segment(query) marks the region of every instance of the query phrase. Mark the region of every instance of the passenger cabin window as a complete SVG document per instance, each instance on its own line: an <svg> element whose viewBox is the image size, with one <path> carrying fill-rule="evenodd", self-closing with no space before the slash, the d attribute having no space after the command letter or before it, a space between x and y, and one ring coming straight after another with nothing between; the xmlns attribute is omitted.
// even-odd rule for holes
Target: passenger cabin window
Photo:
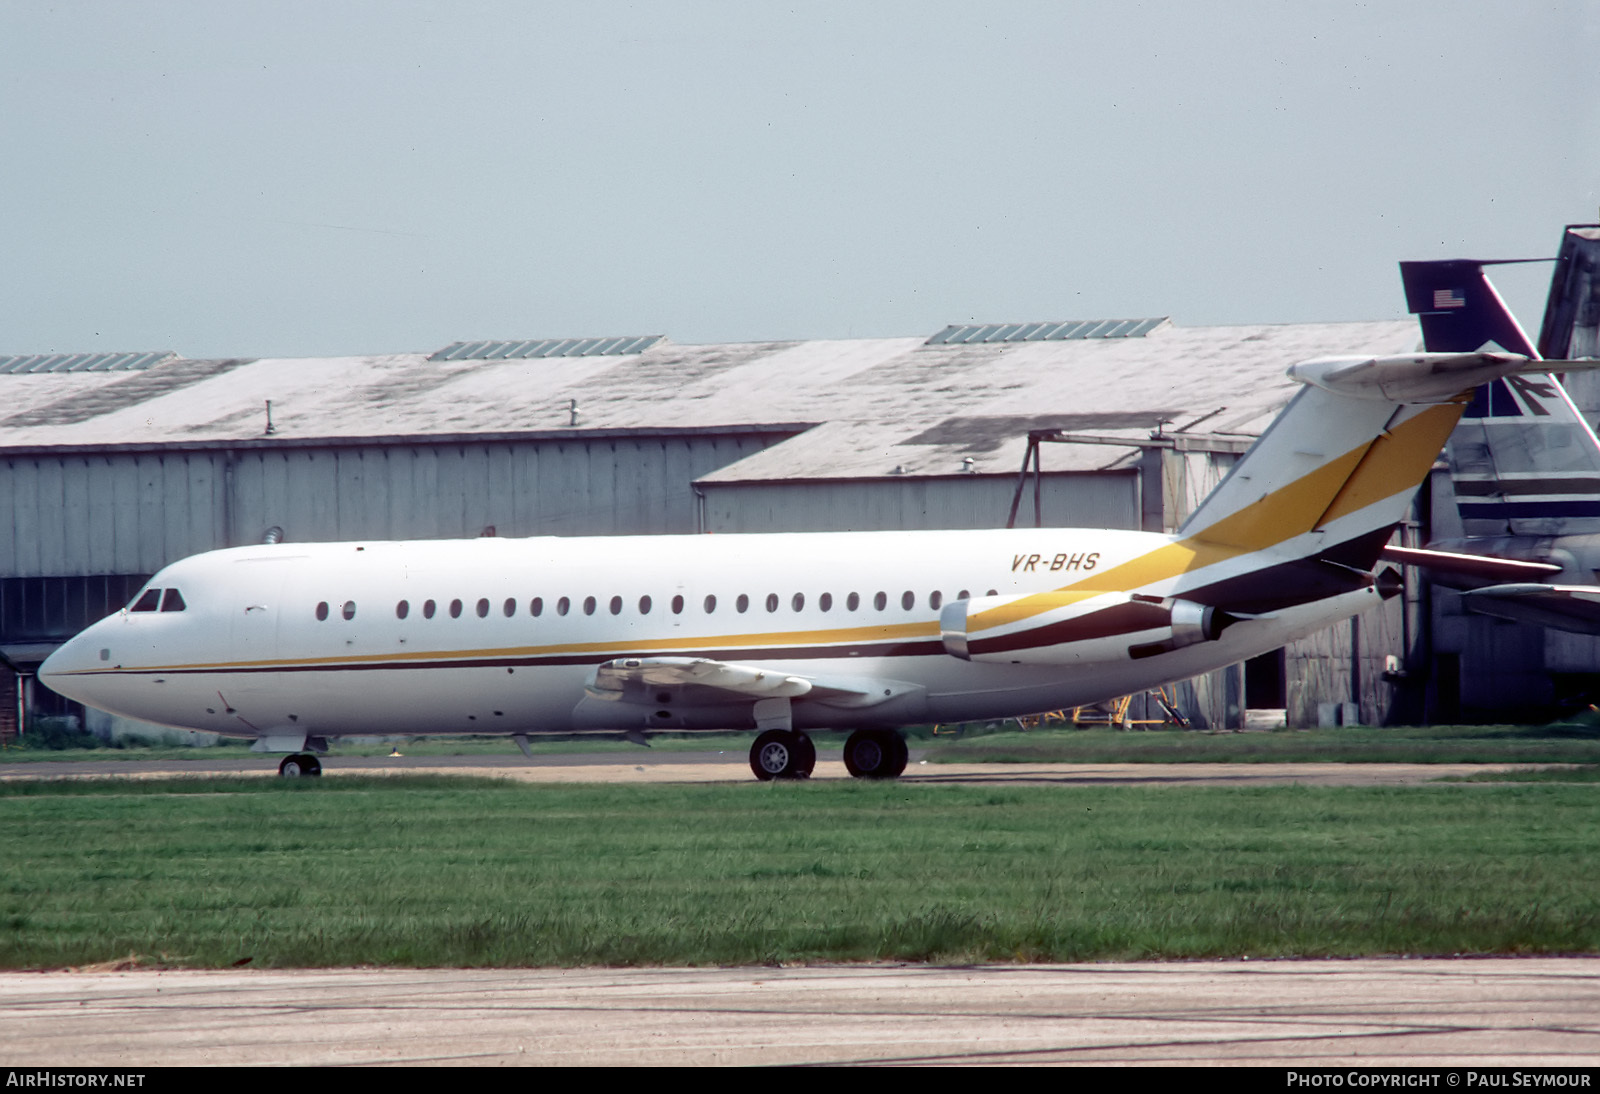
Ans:
<svg viewBox="0 0 1600 1094"><path fill-rule="evenodd" d="M859 594L852 592L847 595L846 608L850 611L855 611L859 608L860 602Z"/></svg>
<svg viewBox="0 0 1600 1094"><path fill-rule="evenodd" d="M779 606L779 598L777 594L773 593L768 593L765 603L767 612L776 612Z"/></svg>
<svg viewBox="0 0 1600 1094"><path fill-rule="evenodd" d="M347 601L342 606L341 612L343 617L346 621L353 620L356 614L356 605L354 601Z"/></svg>
<svg viewBox="0 0 1600 1094"><path fill-rule="evenodd" d="M318 621L326 621L329 615L329 606L327 602L319 602L316 608L315 614Z"/></svg>
<svg viewBox="0 0 1600 1094"><path fill-rule="evenodd" d="M430 619L434 617L436 610L436 602L431 599L425 601L423 608L423 613L425 619Z"/></svg>
<svg viewBox="0 0 1600 1094"><path fill-rule="evenodd" d="M942 591L933 591L929 597L929 607L936 610L941 607L942 601Z"/></svg>
<svg viewBox="0 0 1600 1094"><path fill-rule="evenodd" d="M650 613L652 606L652 600L650 596L644 594L639 601L639 614L646 615ZM681 610L681 597L678 604Z"/></svg>
<svg viewBox="0 0 1600 1094"><path fill-rule="evenodd" d="M623 602L621 596L614 596L610 599L609 606L610 613L614 615L618 615L622 612Z"/></svg>
<svg viewBox="0 0 1600 1094"><path fill-rule="evenodd" d="M717 599L715 595L706 595L704 602L704 609L706 614L711 614L716 610Z"/></svg>
<svg viewBox="0 0 1600 1094"><path fill-rule="evenodd" d="M406 619L409 613L409 603L405 599L398 602L396 609L396 615L398 619Z"/></svg>
<svg viewBox="0 0 1600 1094"><path fill-rule="evenodd" d="M681 614L684 609L685 603L684 599L682 595L675 595L671 603L671 609L674 614Z"/></svg>
<svg viewBox="0 0 1600 1094"><path fill-rule="evenodd" d="M876 610L881 611L885 610L887 603L887 597L885 592L880 591L874 595L874 606Z"/></svg>
<svg viewBox="0 0 1600 1094"><path fill-rule="evenodd" d="M736 600L736 609L739 613L743 613L747 611L749 606L749 597L745 594L740 594Z"/></svg>
<svg viewBox="0 0 1600 1094"><path fill-rule="evenodd" d="M490 608L490 604L487 598L480 598L477 603L476 608L477 615L481 618L486 618L489 613Z"/></svg>
<svg viewBox="0 0 1600 1094"><path fill-rule="evenodd" d="M583 608L585 615L593 615L597 606L597 599L593 596L589 596L584 599Z"/></svg>
<svg viewBox="0 0 1600 1094"><path fill-rule="evenodd" d="M916 599L914 592L908 590L903 593L901 600L903 610L910 610L914 607Z"/></svg>
<svg viewBox="0 0 1600 1094"><path fill-rule="evenodd" d="M818 605L821 611L826 612L831 610L833 599L831 593L823 592L818 599Z"/></svg>
<svg viewBox="0 0 1600 1094"><path fill-rule="evenodd" d="M459 618L463 610L463 602L459 599L453 599L450 606L450 616L453 618Z"/></svg>
<svg viewBox="0 0 1600 1094"><path fill-rule="evenodd" d="M542 615L543 605L543 601L541 597L534 597L530 603L530 614L534 617L538 617Z"/></svg>
<svg viewBox="0 0 1600 1094"><path fill-rule="evenodd" d="M564 617L570 611L570 598L563 596L558 601L556 606L557 614Z"/></svg>
<svg viewBox="0 0 1600 1094"><path fill-rule="evenodd" d="M131 607L129 611L138 612L153 612L159 609L162 593L162 589L152 588L144 591Z"/></svg>
<svg viewBox="0 0 1600 1094"><path fill-rule="evenodd" d="M514 617L516 612L517 603L515 599L511 598L507 598L504 602L503 607L503 614L508 618Z"/></svg>
<svg viewBox="0 0 1600 1094"><path fill-rule="evenodd" d="M792 598L791 604L794 611L799 612L804 609L805 598L803 593L795 593Z"/></svg>
<svg viewBox="0 0 1600 1094"><path fill-rule="evenodd" d="M162 601L161 612L180 612L185 610L186 605L180 591L176 588L170 588L165 591Z"/></svg>

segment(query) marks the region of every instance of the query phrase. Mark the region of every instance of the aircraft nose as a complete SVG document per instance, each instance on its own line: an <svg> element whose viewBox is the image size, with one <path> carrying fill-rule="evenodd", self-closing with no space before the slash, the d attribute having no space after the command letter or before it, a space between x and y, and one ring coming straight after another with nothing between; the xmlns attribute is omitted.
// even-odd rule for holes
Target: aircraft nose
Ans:
<svg viewBox="0 0 1600 1094"><path fill-rule="evenodd" d="M38 670L38 679L53 691L68 698L81 702L89 701L84 684L83 673L102 667L100 646L92 628L69 640L47 657Z"/></svg>

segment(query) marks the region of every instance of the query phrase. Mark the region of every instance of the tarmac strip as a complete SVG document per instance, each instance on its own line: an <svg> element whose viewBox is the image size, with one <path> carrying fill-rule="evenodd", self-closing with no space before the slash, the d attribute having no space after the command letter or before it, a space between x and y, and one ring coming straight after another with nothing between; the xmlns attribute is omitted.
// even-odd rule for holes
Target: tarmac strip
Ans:
<svg viewBox="0 0 1600 1094"><path fill-rule="evenodd" d="M1291 785L1350 786L1414 785L1443 778L1552 766L1523 764L1314 763L932 764L914 755L900 782L938 784L1076 786L1089 785L1214 786ZM743 752L661 752L631 756L608 753L543 755L531 761L520 755L417 757L323 757L324 776L384 773L475 775L539 783L701 783L754 781ZM77 777L159 777L230 774L276 775L277 756L238 755L226 759L160 760L23 761L0 765L0 780ZM841 760L819 758L812 779L850 779Z"/></svg>
<svg viewBox="0 0 1600 1094"><path fill-rule="evenodd" d="M1597 957L1196 962L966 967L892 966L702 969L207 971L83 971L0 974L0 1066L379 1065L1155 1065L1188 1064L1345 1067L1593 1067L1600 1062L1600 961Z"/></svg>

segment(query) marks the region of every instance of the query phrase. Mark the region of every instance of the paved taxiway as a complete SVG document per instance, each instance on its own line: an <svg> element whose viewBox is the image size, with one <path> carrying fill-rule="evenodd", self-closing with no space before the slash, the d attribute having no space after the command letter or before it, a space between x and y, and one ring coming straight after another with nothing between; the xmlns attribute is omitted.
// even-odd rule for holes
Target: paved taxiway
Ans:
<svg viewBox="0 0 1600 1094"><path fill-rule="evenodd" d="M1298 784L1336 786L1410 785L1452 776L1549 765L1477 764L1335 763L939 764L925 763L915 750L903 781L921 783L1054 786L1099 785L1245 786ZM331 756L324 759L324 776L389 772L479 775L533 782L752 782L745 752L640 751L636 753L541 754L531 761L521 755L360 757ZM279 757L236 753L224 759L165 760L29 761L0 765L0 779L29 778L243 774L272 775ZM826 755L818 759L813 779L849 779L841 760Z"/></svg>
<svg viewBox="0 0 1600 1094"><path fill-rule="evenodd" d="M629 1065L890 1064L1250 1064L1280 1066L1594 1066L1600 1062L1600 959L1380 960L974 967L879 966L751 969L400 970L0 973L0 1066L101 1066L327 1064Z"/></svg>

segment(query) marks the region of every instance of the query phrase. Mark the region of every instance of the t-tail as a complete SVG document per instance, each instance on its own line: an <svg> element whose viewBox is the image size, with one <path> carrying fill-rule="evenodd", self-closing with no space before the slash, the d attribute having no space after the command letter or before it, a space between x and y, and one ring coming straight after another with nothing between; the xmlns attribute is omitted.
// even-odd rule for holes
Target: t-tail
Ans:
<svg viewBox="0 0 1600 1094"><path fill-rule="evenodd" d="M1267 565L1296 560L1316 560L1353 570L1370 571L1457 422L1472 386L1522 365L1520 355L1471 353L1379 358L1334 358L1305 362L1290 369L1290 376L1307 384L1178 532L1182 538L1207 549L1257 553Z"/></svg>
<svg viewBox="0 0 1600 1094"><path fill-rule="evenodd" d="M1366 591L1388 592L1396 583L1371 572L1398 522L1406 516L1413 494L1433 464L1475 386L1513 372L1528 363L1524 356L1500 353L1418 354L1401 357L1316 359L1293 366L1288 374L1306 385L1165 546L1085 578L1060 591L1075 596L1124 590L1217 608L1235 619L1264 614Z"/></svg>

